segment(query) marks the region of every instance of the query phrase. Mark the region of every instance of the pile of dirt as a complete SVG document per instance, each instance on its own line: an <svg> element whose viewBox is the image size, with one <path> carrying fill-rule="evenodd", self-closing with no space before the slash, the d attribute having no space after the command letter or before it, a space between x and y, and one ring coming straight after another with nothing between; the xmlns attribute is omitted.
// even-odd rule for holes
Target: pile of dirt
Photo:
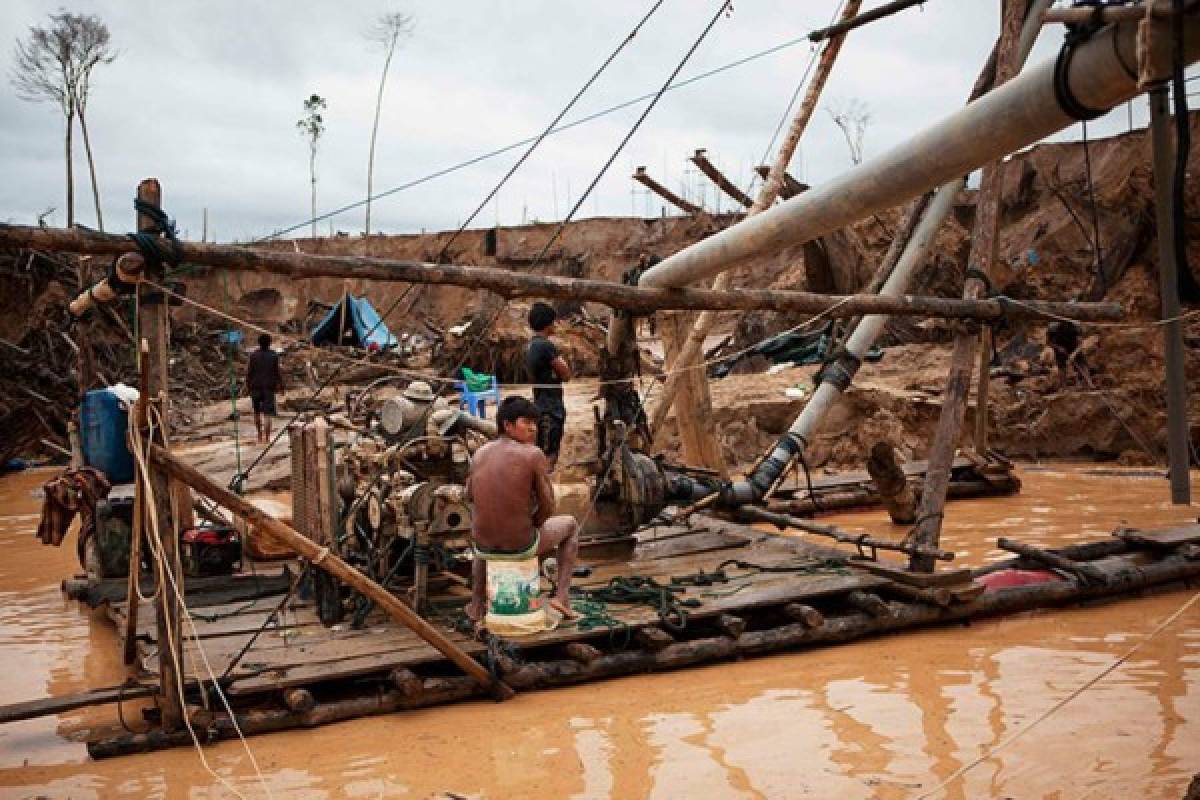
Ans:
<svg viewBox="0 0 1200 800"><path fill-rule="evenodd" d="M532 302L511 302L499 308L484 308L447 329L445 337L435 351L432 363L437 374L449 375L461 365L478 372L493 375L504 385L528 383L525 355L532 335L526 319ZM565 309L557 309L560 313L553 340L576 376L596 376L600 368L600 349L603 345L606 333L605 323L578 308L574 313L564 313Z"/></svg>

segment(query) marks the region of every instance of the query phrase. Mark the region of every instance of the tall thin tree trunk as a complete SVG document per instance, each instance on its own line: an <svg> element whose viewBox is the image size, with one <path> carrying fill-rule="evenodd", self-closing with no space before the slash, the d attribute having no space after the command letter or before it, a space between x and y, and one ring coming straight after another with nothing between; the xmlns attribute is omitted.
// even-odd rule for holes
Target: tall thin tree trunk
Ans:
<svg viewBox="0 0 1200 800"><path fill-rule="evenodd" d="M373 191L373 169L378 127L380 118L382 102L386 80L397 41L399 35L394 35L390 43L377 94L377 100L370 142L368 165L366 210L365 215L365 235L369 237L371 230L371 206Z"/></svg>
<svg viewBox="0 0 1200 800"><path fill-rule="evenodd" d="M70 110L66 115L65 152L66 168L66 174L67 228L74 226L74 197L73 174L73 141L74 111Z"/></svg>
<svg viewBox="0 0 1200 800"><path fill-rule="evenodd" d="M102 233L104 230L100 198L92 150L90 146L90 139L86 123L84 109L78 108L78 115L87 158L97 221L97 227Z"/></svg>
<svg viewBox="0 0 1200 800"><path fill-rule="evenodd" d="M316 221L317 213L317 181L315 173L315 165L316 149L314 145L310 149L310 170L311 192L311 238L317 239L317 225Z"/></svg>

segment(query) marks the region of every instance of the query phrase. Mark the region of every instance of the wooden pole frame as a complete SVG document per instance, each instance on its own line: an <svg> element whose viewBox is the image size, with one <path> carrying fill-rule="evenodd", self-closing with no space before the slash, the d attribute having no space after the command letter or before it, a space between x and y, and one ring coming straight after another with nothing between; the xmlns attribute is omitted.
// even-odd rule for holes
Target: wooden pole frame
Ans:
<svg viewBox="0 0 1200 800"><path fill-rule="evenodd" d="M910 535L913 544L922 549L935 551L938 547L951 469L963 422L979 337L978 330L963 327L955 336L946 388L939 419L929 453L926 479L918 510L917 523ZM976 205L976 220L963 290L963 299L974 299L983 294L996 256L1003 186L1004 160L998 160L984 167ZM999 87L1014 77L1021 68L1020 42L1023 23L1030 0L1002 0L1001 36L997 50L995 87ZM932 572L935 562L924 554L910 557L909 568L915 571ZM982 417L986 415L986 406L978 410ZM986 404L986 388L981 401Z"/></svg>

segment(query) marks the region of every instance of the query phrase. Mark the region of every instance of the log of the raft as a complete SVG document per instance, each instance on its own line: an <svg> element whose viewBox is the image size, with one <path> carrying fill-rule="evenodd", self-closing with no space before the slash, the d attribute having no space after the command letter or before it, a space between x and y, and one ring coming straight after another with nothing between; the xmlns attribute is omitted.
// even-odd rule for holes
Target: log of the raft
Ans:
<svg viewBox="0 0 1200 800"><path fill-rule="evenodd" d="M718 629L725 635L736 640L745 631L747 624L745 619L731 614L720 614L717 618L715 623Z"/></svg>
<svg viewBox="0 0 1200 800"><path fill-rule="evenodd" d="M1058 315L1086 321L1120 321L1125 315L1119 304L1030 301L1014 304L992 299L969 301L953 298L915 296L857 295L851 297L782 290L714 290L636 287L611 282L537 275L503 269L345 256L326 256L234 246L179 241L185 262L232 270L268 272L295 278L338 277L454 286L489 291L508 297L552 297L591 302L636 311L667 310L765 310L781 312L821 313L835 318L871 314L993 319ZM128 237L76 229L66 230L0 224L0 246L110 255L136 252L136 246Z"/></svg>
<svg viewBox="0 0 1200 800"><path fill-rule="evenodd" d="M348 564L339 557L225 488L218 485L196 470L157 445L151 445L151 459L173 478L200 492L245 520L261 535L308 559L311 563L367 596L397 621L415 633L483 686L491 688L499 700L513 696L513 690L502 681L494 679L488 671L443 634L385 589Z"/></svg>
<svg viewBox="0 0 1200 800"><path fill-rule="evenodd" d="M604 655L599 649L594 646L584 642L572 642L565 645L565 651L568 657L582 664L589 664Z"/></svg>
<svg viewBox="0 0 1200 800"><path fill-rule="evenodd" d="M674 637L662 629L656 626L646 626L636 630L634 634L634 640L647 649L653 651L659 651L675 643Z"/></svg>
<svg viewBox="0 0 1200 800"><path fill-rule="evenodd" d="M818 610L810 606L794 602L784 605L784 612L786 616L794 621L802 624L808 628L815 628L821 626L824 622L824 615Z"/></svg>
<svg viewBox="0 0 1200 800"><path fill-rule="evenodd" d="M867 488L855 488L825 493L818 491L815 504L813 498L797 498L793 499L773 498L766 503L769 510L793 514L813 514L819 511L827 511L874 506L881 504L881 498L874 490ZM947 496L955 499L998 496L1012 494L1019 490L1020 482L1010 475L1010 480L957 480L951 483ZM914 489L919 492L921 485L919 477Z"/></svg>
<svg viewBox="0 0 1200 800"><path fill-rule="evenodd" d="M571 659L526 664L511 676L508 683L523 690L588 682L632 673L681 668L708 662L808 646L829 645L911 628L1025 611L1134 592L1153 586L1200 578L1200 562L1173 555L1159 561L1140 565L1118 558L1094 565L1106 574L1107 584L1087 586L1065 581L988 591L972 602L943 608L919 604L893 603L894 616L876 618L862 612L826 618L821 626L811 627L802 622L742 634L737 640L722 636L675 643L657 652L641 650L603 655L585 664ZM453 702L481 694L481 689L471 677L426 679L418 696L408 697L395 690L320 705L301 715L287 710L255 711L237 715L244 732L250 734L313 726L357 717ZM88 743L88 751L95 759L191 744L186 732L169 734L155 733L128 735ZM214 739L232 738L236 735L227 718L217 714L210 727Z"/></svg>
<svg viewBox="0 0 1200 800"><path fill-rule="evenodd" d="M406 668L395 668L389 675L389 679L393 686L405 696L410 698L417 695L423 690L423 684L421 679L413 672Z"/></svg>
<svg viewBox="0 0 1200 800"><path fill-rule="evenodd" d="M309 690L297 687L286 689L283 693L284 702L288 709L294 712L304 712L311 711L316 705L315 698Z"/></svg>
<svg viewBox="0 0 1200 800"><path fill-rule="evenodd" d="M237 723L243 734L250 735L317 726L350 719L453 702L482 694L482 689L474 679L465 675L427 681L424 690L417 696L409 697L397 690L370 693L340 700L320 703L308 712L296 712L285 709L254 710L236 714ZM168 733L156 729L146 733L129 734L88 742L87 749L91 758L100 759L190 745L192 741L187 730ZM226 714L214 714L210 723L198 732L204 742L235 738L238 734Z"/></svg>
<svg viewBox="0 0 1200 800"><path fill-rule="evenodd" d="M1102 572L1089 564L1082 562L1078 562L1058 554L1004 537L1000 537L997 541L998 547L1053 568L1067 572L1082 581L1092 583L1102 583L1107 579Z"/></svg>
<svg viewBox="0 0 1200 800"><path fill-rule="evenodd" d="M893 582L884 587L882 591L913 601L941 607L949 607L955 600L955 595L947 587L937 587L921 588L897 582Z"/></svg>
<svg viewBox="0 0 1200 800"><path fill-rule="evenodd" d="M894 616L895 613L889 604L873 593L859 590L847 593L844 597L845 601L851 606L872 616L882 618Z"/></svg>
<svg viewBox="0 0 1200 800"><path fill-rule="evenodd" d="M1130 552L1133 548L1130 543L1122 539L1115 538L1066 546L1048 551L1076 561L1092 561ZM1018 557L992 563L972 570L972 576L977 577L991 573L1011 569L1022 569L1041 568L1041 564L1025 557Z"/></svg>

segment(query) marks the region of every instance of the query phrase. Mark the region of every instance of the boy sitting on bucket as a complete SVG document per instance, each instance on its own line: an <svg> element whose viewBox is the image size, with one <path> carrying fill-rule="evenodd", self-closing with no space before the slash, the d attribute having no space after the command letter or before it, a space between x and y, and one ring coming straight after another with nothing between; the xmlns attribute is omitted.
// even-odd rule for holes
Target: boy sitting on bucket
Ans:
<svg viewBox="0 0 1200 800"><path fill-rule="evenodd" d="M578 524L574 517L567 515L554 516L556 496L549 478L547 458L536 445L540 412L532 402L522 396L509 396L500 404L496 419L499 436L475 452L466 486L467 498L473 503L472 536L476 552L472 570L472 598L465 612L479 630L486 612L487 556L492 555L512 558L555 555L557 562L557 587L548 604L567 619L576 618L570 607L569 590L579 548Z"/></svg>

